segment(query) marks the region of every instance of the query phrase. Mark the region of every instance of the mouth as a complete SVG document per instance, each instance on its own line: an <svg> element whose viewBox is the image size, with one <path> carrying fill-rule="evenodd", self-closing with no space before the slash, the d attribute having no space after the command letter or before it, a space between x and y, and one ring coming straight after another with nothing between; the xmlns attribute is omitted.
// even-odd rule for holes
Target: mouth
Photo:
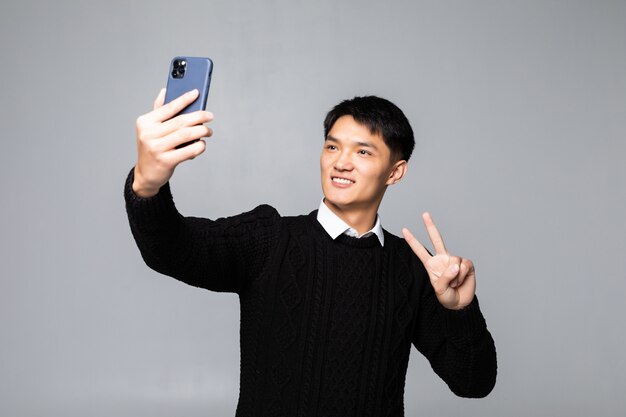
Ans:
<svg viewBox="0 0 626 417"><path fill-rule="evenodd" d="M332 182L339 184L346 185L354 184L356 182L354 181L346 178L338 177L331 177Z"/></svg>

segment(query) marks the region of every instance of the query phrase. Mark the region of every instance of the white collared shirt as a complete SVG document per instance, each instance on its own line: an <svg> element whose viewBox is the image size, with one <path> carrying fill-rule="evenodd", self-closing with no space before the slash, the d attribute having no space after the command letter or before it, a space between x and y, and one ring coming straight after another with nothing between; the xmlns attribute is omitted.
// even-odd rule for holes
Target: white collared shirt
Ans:
<svg viewBox="0 0 626 417"><path fill-rule="evenodd" d="M384 245L384 235L379 216L377 215L375 224L371 230L361 235L359 235L357 231L346 223L327 207L322 198L318 211L317 216L318 221L334 241L340 234L345 234L352 237L359 238L368 237L375 234L383 247Z"/></svg>

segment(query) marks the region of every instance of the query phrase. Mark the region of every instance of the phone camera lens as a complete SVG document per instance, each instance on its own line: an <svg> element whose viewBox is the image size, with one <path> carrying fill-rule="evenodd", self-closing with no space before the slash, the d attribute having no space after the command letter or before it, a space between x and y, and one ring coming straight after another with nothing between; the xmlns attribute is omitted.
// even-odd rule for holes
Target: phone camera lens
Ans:
<svg viewBox="0 0 626 417"><path fill-rule="evenodd" d="M184 77L185 71L183 68L174 68L171 73L172 77L176 79L179 79Z"/></svg>
<svg viewBox="0 0 626 417"><path fill-rule="evenodd" d="M185 74L187 62L181 59L177 59L173 61L173 66L171 74L173 78L178 79L183 78Z"/></svg>

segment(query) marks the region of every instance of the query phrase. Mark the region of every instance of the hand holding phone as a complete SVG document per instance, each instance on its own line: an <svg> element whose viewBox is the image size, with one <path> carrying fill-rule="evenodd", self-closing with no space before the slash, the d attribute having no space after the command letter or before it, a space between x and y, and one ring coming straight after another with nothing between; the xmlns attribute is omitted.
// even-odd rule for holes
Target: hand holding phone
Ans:
<svg viewBox="0 0 626 417"><path fill-rule="evenodd" d="M194 83L184 85L179 81L186 77L180 77L181 73L189 74L190 69L188 61L185 70L181 72L179 63L175 80L168 83L168 89L162 89L155 101L153 111L138 117L136 122L137 134L138 160L134 170L135 174L133 185L133 189L138 196L147 198L157 194L159 190L172 176L175 168L179 163L192 159L204 152L206 144L201 138L212 136L212 130L203 124L213 120L213 116L210 112L196 110L205 110L212 65L204 71L208 75L206 82ZM174 61L180 58L175 58L170 66L170 76L174 78ZM201 76L198 80L204 80Z"/></svg>

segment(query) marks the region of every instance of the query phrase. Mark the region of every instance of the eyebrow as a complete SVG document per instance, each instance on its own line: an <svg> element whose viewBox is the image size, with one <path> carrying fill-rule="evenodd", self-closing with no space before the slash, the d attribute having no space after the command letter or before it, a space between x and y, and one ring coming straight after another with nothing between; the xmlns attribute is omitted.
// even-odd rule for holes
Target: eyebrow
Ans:
<svg viewBox="0 0 626 417"><path fill-rule="evenodd" d="M368 142L364 142L359 141L355 142L357 146L371 148L375 150L379 150L378 149L374 144ZM325 141L329 141L337 143L341 142L341 140L330 135L328 135Z"/></svg>

